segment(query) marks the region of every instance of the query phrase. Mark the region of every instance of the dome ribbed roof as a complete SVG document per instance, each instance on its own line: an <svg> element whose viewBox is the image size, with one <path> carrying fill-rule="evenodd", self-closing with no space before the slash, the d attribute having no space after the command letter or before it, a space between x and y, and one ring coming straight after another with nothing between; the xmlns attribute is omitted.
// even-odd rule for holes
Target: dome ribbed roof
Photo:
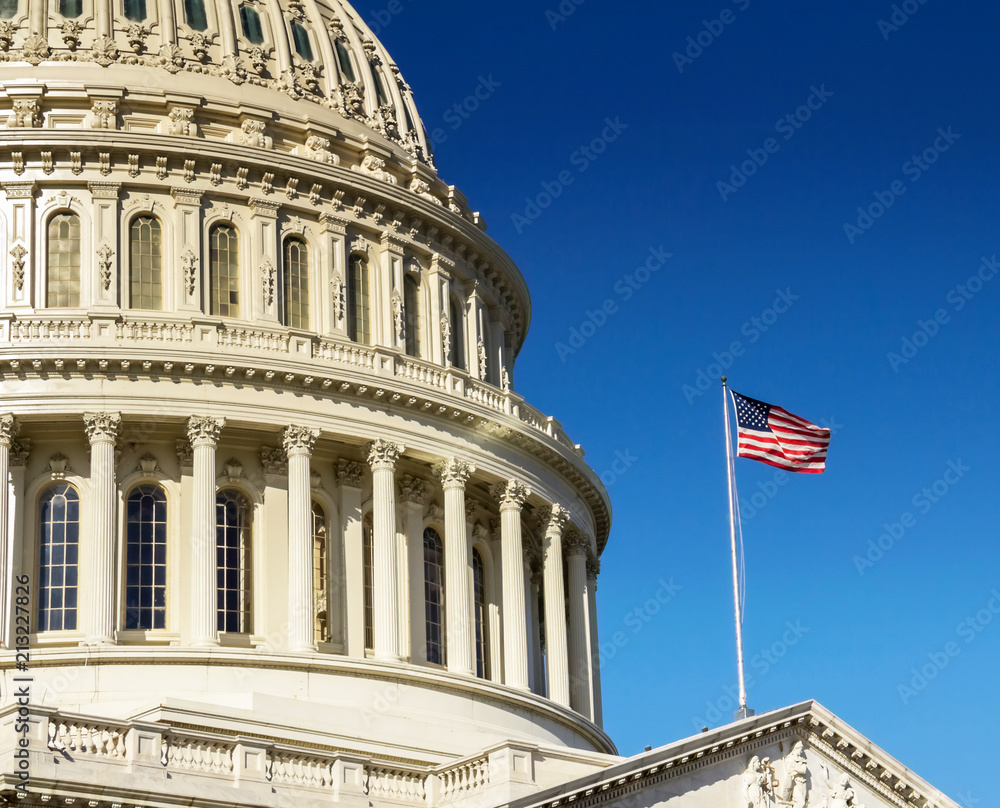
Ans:
<svg viewBox="0 0 1000 808"><path fill-rule="evenodd" d="M52 4L15 0L0 5L0 59L0 75L5 83L24 79L24 62L33 65L32 75L43 82L65 74L56 65L74 66L73 78L100 67L105 84L199 93L276 112L330 126L351 134L386 140L415 159L432 166L431 152L409 88L391 57L351 6L338 0L176 0L162 4L151 0L54 0ZM133 75L115 79L122 67L151 68L140 82Z"/></svg>

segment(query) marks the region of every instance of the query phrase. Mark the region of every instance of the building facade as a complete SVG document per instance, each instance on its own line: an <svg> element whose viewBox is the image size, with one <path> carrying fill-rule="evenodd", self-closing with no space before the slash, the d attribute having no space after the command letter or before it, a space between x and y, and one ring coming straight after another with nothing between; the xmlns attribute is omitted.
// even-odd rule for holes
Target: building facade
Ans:
<svg viewBox="0 0 1000 808"><path fill-rule="evenodd" d="M624 765L602 727L595 586L611 522L608 494L558 422L532 408L514 389L514 365L532 314L525 281L458 190L441 181L408 84L352 7L338 0L0 0L0 283L0 605L1 665L0 774L4 796L36 805L315 804L497 805L560 793Z"/></svg>

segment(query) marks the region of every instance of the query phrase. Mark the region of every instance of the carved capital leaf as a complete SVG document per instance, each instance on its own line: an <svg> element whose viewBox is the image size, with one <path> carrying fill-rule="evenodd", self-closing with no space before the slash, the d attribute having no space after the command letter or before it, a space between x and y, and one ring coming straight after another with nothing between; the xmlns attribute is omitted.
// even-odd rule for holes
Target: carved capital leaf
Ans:
<svg viewBox="0 0 1000 808"><path fill-rule="evenodd" d="M188 421L187 430L189 439L193 447L206 446L216 447L221 431L225 424L225 420L209 417L193 416Z"/></svg>
<svg viewBox="0 0 1000 808"><path fill-rule="evenodd" d="M115 443L121 424L121 415L117 413L86 413L83 415L88 439L91 445L101 442Z"/></svg>
<svg viewBox="0 0 1000 808"><path fill-rule="evenodd" d="M335 473L338 486L360 489L362 484L363 465L355 461L351 461L344 459L339 459L335 467Z"/></svg>
<svg viewBox="0 0 1000 808"><path fill-rule="evenodd" d="M455 458L450 458L437 464L434 468L435 473L439 476L445 488L458 487L465 487L468 481L476 470L475 466Z"/></svg>
<svg viewBox="0 0 1000 808"><path fill-rule="evenodd" d="M492 491L493 497L499 501L501 510L521 510L527 498L531 492L529 488L517 480L511 479L504 483L499 483L493 486Z"/></svg>
<svg viewBox="0 0 1000 808"><path fill-rule="evenodd" d="M405 450L405 446L382 439L378 439L366 445L366 453L369 464L373 471L380 469L394 469L397 462Z"/></svg>
<svg viewBox="0 0 1000 808"><path fill-rule="evenodd" d="M320 433L319 429L290 425L283 432L283 443L286 454L290 457L294 455L311 455Z"/></svg>
<svg viewBox="0 0 1000 808"><path fill-rule="evenodd" d="M399 490L402 501L415 504L423 505L426 496L427 488L427 483L423 480L414 477L410 475L404 475L399 482Z"/></svg>

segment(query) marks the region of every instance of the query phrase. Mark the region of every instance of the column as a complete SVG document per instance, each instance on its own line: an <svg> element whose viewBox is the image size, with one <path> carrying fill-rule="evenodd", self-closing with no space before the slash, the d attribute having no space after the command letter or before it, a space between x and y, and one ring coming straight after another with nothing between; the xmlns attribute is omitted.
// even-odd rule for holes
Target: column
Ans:
<svg viewBox="0 0 1000 808"><path fill-rule="evenodd" d="M396 530L395 487L395 469L397 461L405 450L404 446L380 439L369 444L367 448L368 461L373 472L373 537L374 595L373 600L374 622L374 650L376 659L391 661L400 661L399 614L397 578L398 570L398 550Z"/></svg>
<svg viewBox="0 0 1000 808"><path fill-rule="evenodd" d="M10 471L10 452L11 444L18 434L19 426L12 414L0 415L0 487L0 542L0 648L9 647L10 606L11 601L13 570L10 562L9 527L11 488L9 481Z"/></svg>
<svg viewBox="0 0 1000 808"><path fill-rule="evenodd" d="M7 502L7 524L10 528L8 537L24 537L26 475L30 449L30 440L26 439L11 440L8 452L8 462L10 482L4 493L9 495ZM8 547L11 568L9 574L12 579L23 574L36 575L36 557L26 553L25 545L34 543L21 540L12 540ZM10 648L14 640L12 614L8 610L6 622L1 627ZM10 600L6 607L10 610ZM12 594L14 590L9 590L8 595Z"/></svg>
<svg viewBox="0 0 1000 808"><path fill-rule="evenodd" d="M511 687L523 690L529 690L527 624L523 546L521 528L521 516L524 503L530 492L525 486L512 478L506 483L495 486L493 492L500 503L501 531L501 555L503 600L503 635L504 683Z"/></svg>
<svg viewBox="0 0 1000 808"><path fill-rule="evenodd" d="M342 521L343 549L343 562L338 573L343 577L338 591L341 592L341 608L343 616L344 647L346 655L360 659L365 659L364 602L364 566L361 497L363 466L358 462L341 459L336 463L335 470L340 496L340 514Z"/></svg>
<svg viewBox="0 0 1000 808"><path fill-rule="evenodd" d="M587 591L587 554L590 548L589 538L575 529L566 533L565 541L569 608L569 649L571 694L571 706L577 712L592 720L592 688L589 639L589 599Z"/></svg>
<svg viewBox="0 0 1000 808"><path fill-rule="evenodd" d="M117 413L87 413L83 416L91 449L91 476L93 509L92 532L87 553L80 554L88 556L85 610L82 622L87 644L114 643L115 618L115 514L116 494L115 471L115 446L122 417Z"/></svg>
<svg viewBox="0 0 1000 808"><path fill-rule="evenodd" d="M320 430L297 426L289 426L284 430L283 439L284 449L288 459L288 645L291 652L307 653L315 651L315 601L313 570L313 550L310 460Z"/></svg>
<svg viewBox="0 0 1000 808"><path fill-rule="evenodd" d="M401 624L404 636L408 636L409 658L412 663L426 663L426 644L423 537L423 523L427 482L405 474L399 481L399 491L404 510L405 554L400 563L401 599Z"/></svg>
<svg viewBox="0 0 1000 808"><path fill-rule="evenodd" d="M438 465L436 470L442 482L445 504L445 594L446 610L447 664L449 671L470 675L475 673L473 665L474 626L472 616L471 567L471 548L468 541L465 506L465 487L475 468L467 463L452 458Z"/></svg>
<svg viewBox="0 0 1000 808"><path fill-rule="evenodd" d="M591 677L593 690L592 703L593 721L599 726L603 727L602 696L600 670L600 649L598 631L596 596L597 586L597 579L600 569L600 559L595 555L589 555L587 561L587 585L589 616L589 635L588 639L591 659Z"/></svg>
<svg viewBox="0 0 1000 808"><path fill-rule="evenodd" d="M221 431L225 424L225 419L193 416L189 420L187 430L193 453L193 490L191 538L192 554L190 568L192 579L192 644L199 647L218 645L216 532L215 521L216 467L216 449Z"/></svg>
<svg viewBox="0 0 1000 808"><path fill-rule="evenodd" d="M278 216L279 204L268 199L252 198L249 203L252 214L253 227L251 231L251 248L260 258L259 262L246 262L252 273L255 267L260 274L252 274L250 278L252 293L247 297L245 281L242 286L242 292L247 303L242 309L244 316L251 315L253 319L276 324L280 320L278 287L279 245Z"/></svg>
<svg viewBox="0 0 1000 808"><path fill-rule="evenodd" d="M528 575L528 581L526 593L528 608L530 652L529 681L531 692L540 695L544 695L546 691L544 676L543 654L541 632L541 624L542 618L539 612L539 603L542 580L541 558L531 554L526 558L526 571Z"/></svg>
<svg viewBox="0 0 1000 808"><path fill-rule="evenodd" d="M568 519L568 511L559 505L553 505L544 516L544 550L543 573L546 658L548 673L548 698L565 706L570 706L569 674L562 545L562 534Z"/></svg>

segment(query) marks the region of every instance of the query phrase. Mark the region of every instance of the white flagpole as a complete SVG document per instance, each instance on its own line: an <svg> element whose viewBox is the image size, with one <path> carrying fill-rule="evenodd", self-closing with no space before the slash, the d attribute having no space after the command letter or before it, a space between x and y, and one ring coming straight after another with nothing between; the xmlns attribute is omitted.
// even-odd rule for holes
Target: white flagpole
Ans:
<svg viewBox="0 0 1000 808"><path fill-rule="evenodd" d="M734 605L737 647L739 707L735 714L736 721L754 714L747 706L743 652L742 625L742 610L740 600L736 539L734 462L731 438L731 431L728 402L727 377L722 377L726 449L727 453L727 475L729 494L729 512L734 594Z"/></svg>

